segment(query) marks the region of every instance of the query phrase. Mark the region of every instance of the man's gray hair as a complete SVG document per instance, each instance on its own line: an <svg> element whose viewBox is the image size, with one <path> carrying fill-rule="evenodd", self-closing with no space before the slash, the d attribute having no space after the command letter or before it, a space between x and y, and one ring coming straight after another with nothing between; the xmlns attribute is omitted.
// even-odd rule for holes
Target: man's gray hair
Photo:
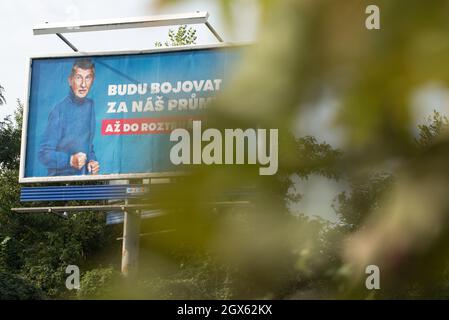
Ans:
<svg viewBox="0 0 449 320"><path fill-rule="evenodd" d="M93 62L90 58L82 58L75 60L75 61L72 68L71 75L70 74L71 77L75 74L76 70L76 68L80 68L84 70L86 70L91 69L94 76L95 74L95 66Z"/></svg>

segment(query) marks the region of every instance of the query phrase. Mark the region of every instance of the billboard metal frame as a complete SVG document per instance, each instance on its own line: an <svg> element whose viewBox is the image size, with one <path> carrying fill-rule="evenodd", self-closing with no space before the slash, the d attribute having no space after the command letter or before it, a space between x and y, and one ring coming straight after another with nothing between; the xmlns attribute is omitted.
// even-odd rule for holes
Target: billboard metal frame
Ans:
<svg viewBox="0 0 449 320"><path fill-rule="evenodd" d="M167 26L189 24L202 24L208 21L209 13L206 11L200 12L196 12L153 16L110 19L82 21L74 21L59 23L45 23L37 25L33 28L33 35L39 35L61 33L70 33L96 31L108 31L122 29Z"/></svg>
<svg viewBox="0 0 449 320"><path fill-rule="evenodd" d="M106 31L123 29L138 28L154 27L178 25L205 24L219 42L225 42L208 20L210 15L207 11L189 13L165 15L142 17L125 18L117 19L98 20L58 23L47 23L38 25L33 28L33 34L38 35L55 34L75 51L79 50L69 42L62 34L63 33L89 32L94 31Z"/></svg>
<svg viewBox="0 0 449 320"><path fill-rule="evenodd" d="M64 176L42 177L25 177L25 164L27 145L27 137L30 93L31 87L31 82L32 62L37 59L56 58L109 56L120 55L132 55L170 52L189 51L195 51L211 49L221 49L244 46L248 44L219 43L211 45L191 45L143 50L108 51L92 52L90 53L78 52L62 54L45 54L30 57L27 67L28 78L26 88L26 100L24 104L21 143L20 163L19 172L19 183L44 183L61 182L84 181L104 181L109 180L132 179L159 178L167 178L186 175L188 172L169 172L140 173L118 174L96 175Z"/></svg>

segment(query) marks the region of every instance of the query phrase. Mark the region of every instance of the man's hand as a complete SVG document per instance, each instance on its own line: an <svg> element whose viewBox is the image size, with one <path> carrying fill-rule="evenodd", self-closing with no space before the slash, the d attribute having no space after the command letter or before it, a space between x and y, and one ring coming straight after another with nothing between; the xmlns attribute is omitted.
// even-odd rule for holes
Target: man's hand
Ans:
<svg viewBox="0 0 449 320"><path fill-rule="evenodd" d="M81 170L81 168L85 165L87 157L85 153L79 152L80 153L73 154L70 158L70 166L76 169Z"/></svg>
<svg viewBox="0 0 449 320"><path fill-rule="evenodd" d="M92 160L87 164L87 166L88 172L92 174L92 175L96 175L100 169L99 162Z"/></svg>

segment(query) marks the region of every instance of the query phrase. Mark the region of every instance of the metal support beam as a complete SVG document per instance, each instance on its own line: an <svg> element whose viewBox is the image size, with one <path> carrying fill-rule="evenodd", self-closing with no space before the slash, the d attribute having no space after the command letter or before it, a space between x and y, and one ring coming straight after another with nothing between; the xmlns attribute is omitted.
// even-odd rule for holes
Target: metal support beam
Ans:
<svg viewBox="0 0 449 320"><path fill-rule="evenodd" d="M169 26L180 25L203 24L209 29L219 42L225 42L222 38L208 21L209 15L208 11L198 12L200 11L192 13L165 15L142 17L115 19L88 21L71 22L65 23L47 23L35 26L33 29L33 34L36 35L55 34L74 51L78 53L78 49L68 40L61 33L89 32L94 31L107 31L124 29Z"/></svg>
<svg viewBox="0 0 449 320"><path fill-rule="evenodd" d="M60 33L56 33L57 36L66 44L75 52L76 52L80 51L66 38L61 34Z"/></svg>
<svg viewBox="0 0 449 320"><path fill-rule="evenodd" d="M140 238L150 236L158 235L168 233L174 232L177 230L175 229L167 229L169 230L164 230L158 231L147 233L141 233L139 236ZM115 239L118 241L124 240L123 239L123 237L119 237Z"/></svg>
<svg viewBox="0 0 449 320"><path fill-rule="evenodd" d="M157 209L159 204L123 204L121 205L103 205L69 206L41 207L34 207L12 208L11 211L22 213L43 213L66 212L71 212L94 211L124 211L128 209L140 209Z"/></svg>
<svg viewBox="0 0 449 320"><path fill-rule="evenodd" d="M33 29L33 35L39 35L61 33L87 32L94 31L106 31L123 29L153 27L180 25L201 24L206 23L209 17L209 12L193 12L195 13L178 14L142 17L115 19L71 22L65 23L47 23L35 26Z"/></svg>
<svg viewBox="0 0 449 320"><path fill-rule="evenodd" d="M13 208L10 210L19 213L44 213L67 212L99 211L101 212L114 211L125 211L129 209L134 210L156 210L161 208L161 203L153 203L149 204L139 204L103 205L69 206L41 207L33 207ZM215 207L244 206L242 207L252 206L252 203L249 201L220 201L216 202L203 202L200 204Z"/></svg>
<svg viewBox="0 0 449 320"><path fill-rule="evenodd" d="M220 42L224 42L224 41L218 33L208 21L206 21L205 24L207 27L213 34L217 39Z"/></svg>

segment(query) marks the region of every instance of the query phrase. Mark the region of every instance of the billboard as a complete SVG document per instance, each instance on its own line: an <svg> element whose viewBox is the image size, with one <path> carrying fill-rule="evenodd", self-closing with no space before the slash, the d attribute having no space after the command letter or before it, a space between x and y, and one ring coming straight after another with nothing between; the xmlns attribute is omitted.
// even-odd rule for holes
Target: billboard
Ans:
<svg viewBox="0 0 449 320"><path fill-rule="evenodd" d="M139 52L108 53L89 55L77 54L53 57L31 57L28 100L24 112L20 172L19 182L43 182L124 179L178 175L180 170L169 161L170 148L173 144L169 139L169 133L177 127L189 128L193 120L202 120L210 103L225 87L242 53L242 46L204 46L196 47L170 48Z"/></svg>

